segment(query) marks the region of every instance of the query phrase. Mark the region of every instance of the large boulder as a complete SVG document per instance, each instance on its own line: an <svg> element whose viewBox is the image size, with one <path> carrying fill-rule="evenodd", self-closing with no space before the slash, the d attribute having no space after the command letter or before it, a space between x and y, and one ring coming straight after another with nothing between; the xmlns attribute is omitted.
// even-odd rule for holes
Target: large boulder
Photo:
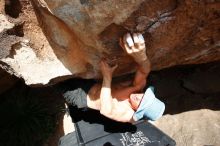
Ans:
<svg viewBox="0 0 220 146"><path fill-rule="evenodd" d="M147 53L152 64L152 69L157 70L177 65L188 64L196 64L219 60L220 58L220 2L217 0L205 0L201 1L195 0L156 0L152 1L148 0L61 0L31 0L38 22L44 33L44 36L38 26L32 7L29 4L27 0L17 1L21 5L20 20L24 20L24 37L26 36L28 40L19 40L20 49L13 49L17 52L12 55L2 55L0 60L10 66L16 74L25 79L27 84L46 84L50 81L56 82L64 79L67 77L100 78L99 63L100 59L104 57L108 59L110 64L119 64L119 68L116 71L115 76L129 73L134 71L135 62L128 56L123 51L119 44L119 38L123 36L126 32L139 32L143 34L146 41ZM22 55L29 59L23 61ZM12 5L12 0L7 0L6 6L10 1ZM34 45L30 46L29 40ZM9 15L10 10L5 13ZM31 56L27 52L31 52Z"/></svg>

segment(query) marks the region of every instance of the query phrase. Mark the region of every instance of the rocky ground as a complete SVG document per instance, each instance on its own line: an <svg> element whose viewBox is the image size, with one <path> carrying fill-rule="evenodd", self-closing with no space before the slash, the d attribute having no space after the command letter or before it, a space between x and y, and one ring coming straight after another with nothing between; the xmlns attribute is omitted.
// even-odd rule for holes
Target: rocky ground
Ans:
<svg viewBox="0 0 220 146"><path fill-rule="evenodd" d="M162 99L166 104L166 110L164 115L162 118L155 122L155 125L170 136L176 141L178 146L200 146L211 145L216 146L220 145L220 75L220 63L216 63L212 64L201 65L196 67L178 68L174 68L152 73L151 78L152 85L154 85L156 89L156 95Z"/></svg>

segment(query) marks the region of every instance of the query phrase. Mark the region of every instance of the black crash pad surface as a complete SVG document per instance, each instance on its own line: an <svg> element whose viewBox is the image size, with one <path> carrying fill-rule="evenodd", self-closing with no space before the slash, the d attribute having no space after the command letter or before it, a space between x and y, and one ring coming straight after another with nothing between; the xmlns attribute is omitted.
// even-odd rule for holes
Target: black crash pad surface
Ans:
<svg viewBox="0 0 220 146"><path fill-rule="evenodd" d="M150 123L146 121L141 121L133 125L128 123L124 123L116 122L105 117L99 114L99 112L94 110L77 109L76 107L70 107L70 114L73 119L75 124L76 136L79 146L113 146L111 145L118 146L174 146L176 142L168 136Z"/></svg>

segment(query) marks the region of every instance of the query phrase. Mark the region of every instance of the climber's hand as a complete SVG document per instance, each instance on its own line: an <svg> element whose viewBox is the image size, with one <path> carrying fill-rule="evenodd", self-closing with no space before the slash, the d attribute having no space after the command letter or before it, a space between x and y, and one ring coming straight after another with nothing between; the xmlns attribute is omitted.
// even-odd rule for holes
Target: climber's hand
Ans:
<svg viewBox="0 0 220 146"><path fill-rule="evenodd" d="M115 65L111 67L105 60L101 60L100 62L100 66L101 72L103 76L103 78L109 79L113 79L112 78L113 73L118 66L119 65Z"/></svg>
<svg viewBox="0 0 220 146"><path fill-rule="evenodd" d="M132 37L130 33L126 33L122 39L120 39L120 44L121 46L125 51L128 55L132 56L134 60L138 63L142 62L147 59L146 52L146 50L144 38L140 33L134 33L133 32Z"/></svg>

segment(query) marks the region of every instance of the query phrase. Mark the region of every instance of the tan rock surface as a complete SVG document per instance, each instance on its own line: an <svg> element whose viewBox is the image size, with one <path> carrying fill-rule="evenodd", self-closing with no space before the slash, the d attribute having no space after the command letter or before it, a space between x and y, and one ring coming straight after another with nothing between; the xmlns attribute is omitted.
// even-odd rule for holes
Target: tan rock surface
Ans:
<svg viewBox="0 0 220 146"><path fill-rule="evenodd" d="M29 45L35 53L36 57L43 61L38 63L41 69L35 71L40 74L45 74L42 79L32 74L29 79L23 74L31 74L30 70L28 67L22 73L10 64L10 66L15 74L25 79L27 84L46 84L52 79L60 79L53 82L65 79L69 75L74 75L71 77L95 78L99 78L100 76L98 63L102 57L106 57L111 64L119 63L120 67L116 71L116 75L122 75L133 71L135 63L122 50L118 44L120 38L127 32L142 32L146 40L147 53L152 64L153 70L156 70L182 64L196 64L218 60L220 59L220 2L216 0L212 1L207 0L203 1L187 0L180 1L174 0L166 0L162 1L158 0L153 1L143 0L107 0L103 1L99 0L63 0L59 1L53 0L31 0L38 19L38 23L29 1L25 0L15 1L7 4L7 14L14 19L8 19L18 27L13 27L16 32L20 29L23 33L14 33L10 31L6 33L8 38L15 37L16 42L21 42L20 39L29 40ZM57 68L53 71L53 75L49 74L50 66L44 66L45 59L47 60ZM10 57L5 52L0 59L7 64L4 60ZM11 47L5 48L1 47L0 54L5 50L11 50ZM15 9L18 14L12 13L10 7ZM42 34L41 27L45 35ZM1 34L8 31L4 30ZM53 62L61 62L59 64ZM14 43L8 46L13 46Z"/></svg>
<svg viewBox="0 0 220 146"><path fill-rule="evenodd" d="M158 98L165 102L166 108L164 116L153 124L157 125L156 126L175 140L178 146L216 146L220 145L220 89L220 79L219 75L220 71L220 65L218 61L214 64L205 64L195 67L176 68L168 69L154 73L150 76L151 85L155 86L156 94Z"/></svg>
<svg viewBox="0 0 220 146"><path fill-rule="evenodd" d="M24 79L26 84L31 85L47 84L50 80L55 78L59 80L59 76L71 75L71 73L57 58L38 24L33 8L28 0L24 0L20 1L15 1L11 3L8 3L10 9L15 9L19 4L22 5L22 12L19 12L17 17L13 18L15 14L14 15L6 11L1 10L0 19L0 67L6 71L20 78ZM4 80L2 76L0 79ZM6 9L6 7L1 7Z"/></svg>
<svg viewBox="0 0 220 146"><path fill-rule="evenodd" d="M207 109L201 109L203 110L188 111L183 113L172 115L166 115L155 123L156 126L175 140L177 144L177 146L196 146L209 145L216 146L220 145L219 137L220 133L220 111L215 111Z"/></svg>

